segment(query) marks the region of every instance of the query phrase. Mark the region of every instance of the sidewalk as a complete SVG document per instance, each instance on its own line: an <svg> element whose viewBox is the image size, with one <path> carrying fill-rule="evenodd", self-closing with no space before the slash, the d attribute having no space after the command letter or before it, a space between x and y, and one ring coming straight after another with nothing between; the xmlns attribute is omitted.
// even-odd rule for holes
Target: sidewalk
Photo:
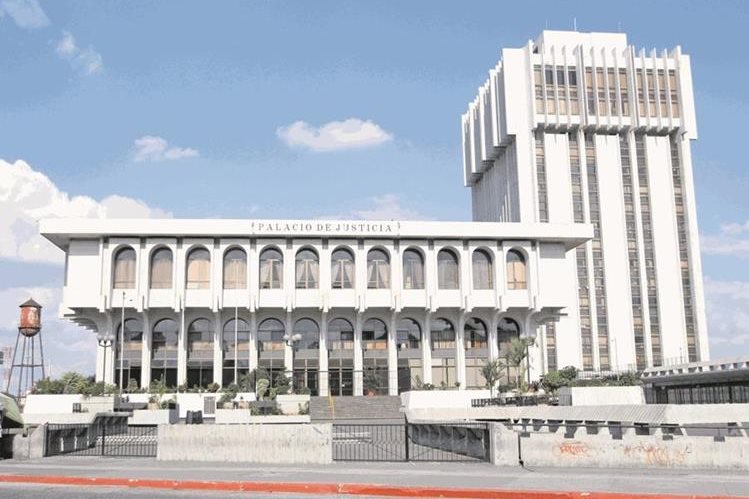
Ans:
<svg viewBox="0 0 749 499"><path fill-rule="evenodd" d="M517 497L517 491L540 492L544 494L523 494L523 497L581 497L594 498L633 497L642 494L693 496L749 496L749 473L731 472L670 470L553 468L531 469L497 467L484 463L337 463L330 465L257 465L233 463L205 463L165 462L142 458L56 457L24 462L0 461L0 482L143 487L168 489L279 492L321 495L336 494L425 497Z"/></svg>

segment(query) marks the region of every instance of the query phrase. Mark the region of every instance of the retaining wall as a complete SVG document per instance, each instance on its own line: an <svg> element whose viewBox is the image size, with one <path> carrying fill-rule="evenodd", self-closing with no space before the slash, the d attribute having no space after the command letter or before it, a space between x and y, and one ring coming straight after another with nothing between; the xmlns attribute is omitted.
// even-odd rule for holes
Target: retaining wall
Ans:
<svg viewBox="0 0 749 499"><path fill-rule="evenodd" d="M158 433L158 460L173 461L203 461L265 463L291 463L295 464L316 463L324 464L332 462L332 426L328 424L243 425L231 425L214 424L210 425L160 425Z"/></svg>
<svg viewBox="0 0 749 499"><path fill-rule="evenodd" d="M492 462L497 465L517 466L521 457L525 466L572 467L608 467L690 469L724 469L749 470L749 439L743 431L736 431L734 436L716 437L710 436L663 435L659 429L650 435L638 435L632 427L618 432L599 427L597 434L589 434L585 427L569 428L562 426L554 432L532 431L521 433L508 428L499 422L492 425Z"/></svg>

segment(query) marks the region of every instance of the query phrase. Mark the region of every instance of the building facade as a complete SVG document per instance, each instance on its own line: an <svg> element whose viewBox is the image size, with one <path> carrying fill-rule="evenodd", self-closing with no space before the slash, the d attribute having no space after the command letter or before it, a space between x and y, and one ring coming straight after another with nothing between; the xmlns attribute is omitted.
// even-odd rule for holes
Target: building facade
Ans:
<svg viewBox="0 0 749 499"><path fill-rule="evenodd" d="M61 314L82 326L114 337L113 348L98 348L96 377L107 382L144 386L163 377L168 385L206 386L212 382L226 385L256 367L292 376L296 387L307 386L313 394L358 395L369 392L396 394L420 383L463 388L484 387L480 368L487 360L501 357L514 336L535 336L544 323L561 319L567 312L567 288L558 284L574 280L574 268L567 263L574 250L594 235L590 224L446 222L279 221L244 220L80 220L52 219L41 221L41 233L66 253L65 282ZM530 377L538 379L556 354L548 347L530 350Z"/></svg>
<svg viewBox="0 0 749 499"><path fill-rule="evenodd" d="M557 366L572 365L591 371L631 369L709 360L690 143L697 135L689 56L678 47L670 51L638 51L628 44L625 34L544 31L539 38L518 49L502 49L501 58L461 119L465 183L472 191L473 220L528 224L592 224L595 237L566 255L571 280L564 282L567 315L541 329L540 348L555 349Z"/></svg>

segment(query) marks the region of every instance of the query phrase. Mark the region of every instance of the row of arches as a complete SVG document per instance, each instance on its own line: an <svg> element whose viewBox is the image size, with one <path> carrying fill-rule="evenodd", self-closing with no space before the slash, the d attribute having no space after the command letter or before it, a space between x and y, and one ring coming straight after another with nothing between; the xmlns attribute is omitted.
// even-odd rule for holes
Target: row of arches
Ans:
<svg viewBox="0 0 749 499"><path fill-rule="evenodd" d="M352 394L354 363L354 326L347 318L336 317L327 322L328 370L331 392L340 395ZM206 318L198 318L189 323L186 334L186 370L188 386L206 386L214 381L215 330L213 322ZM296 340L294 344L293 367L295 386L308 386L314 394L317 390L321 330L318 322L311 318L300 318L291 328ZM220 381L224 386L249 369L251 333L249 323L243 318L232 318L223 323L219 340L223 375ZM168 385L176 385L179 344L179 327L176 320L166 317L153 324L151 338L151 380L164 378ZM405 317L398 321L394 337L398 354L399 390L407 390L422 372L421 351L423 344L422 326L416 319ZM130 317L119 327L115 347L115 369L123 368L122 378L125 385L132 380L138 385L141 379L142 353L144 338L142 320ZM274 376L287 370L284 359L287 330L282 319L268 318L258 323L255 338L259 366ZM374 373L383 383L379 390L387 392L387 358L388 324L376 317L363 321L361 333L362 369ZM432 370L433 377L455 381L455 355L456 337L454 324L448 319L438 317L430 321L430 349L437 368ZM473 316L466 321L464 329L464 345L468 358L484 361L487 356L488 329L485 322ZM500 352L506 349L512 338L520 335L520 326L512 318L503 318L498 325L497 339ZM466 365L476 378L481 363L468 361Z"/></svg>
<svg viewBox="0 0 749 499"><path fill-rule="evenodd" d="M211 281L211 254L205 247L195 247L188 253L186 267L186 289L209 289ZM305 247L297 252L295 258L295 288L300 289L318 289L320 284L319 255L313 248ZM242 248L232 247L223 254L223 289L247 289L247 254ZM259 261L259 280L261 289L279 289L283 287L283 254L276 247L269 247L261 251ZM352 289L355 285L355 256L348 248L340 247L331 253L331 288L336 289ZM366 261L367 289L390 289L390 257L387 251L381 248L374 248L368 251ZM149 276L149 288L154 289L168 289L173 287L173 251L166 247L161 247L152 252ZM135 289L136 263L136 252L131 246L121 247L115 254L113 268L113 288L118 289ZM437 254L438 289L458 289L460 285L460 270L458 253L451 249L443 248ZM408 248L403 253L403 289L425 289L424 255L415 248ZM492 289L494 285L492 256L485 249L475 249L472 254L473 289ZM506 253L507 289L527 289L527 273L525 257L518 249L511 249Z"/></svg>

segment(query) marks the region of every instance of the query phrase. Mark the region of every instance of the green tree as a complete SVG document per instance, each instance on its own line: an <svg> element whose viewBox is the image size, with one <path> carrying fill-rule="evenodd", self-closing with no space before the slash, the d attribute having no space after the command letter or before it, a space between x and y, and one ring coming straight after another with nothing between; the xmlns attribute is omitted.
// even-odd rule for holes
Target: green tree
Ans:
<svg viewBox="0 0 749 499"><path fill-rule="evenodd" d="M494 392L497 382L501 379L502 371L506 368L500 360L492 360L494 361L487 360L481 368L481 373L486 382L486 386L490 391L490 397L494 399Z"/></svg>

